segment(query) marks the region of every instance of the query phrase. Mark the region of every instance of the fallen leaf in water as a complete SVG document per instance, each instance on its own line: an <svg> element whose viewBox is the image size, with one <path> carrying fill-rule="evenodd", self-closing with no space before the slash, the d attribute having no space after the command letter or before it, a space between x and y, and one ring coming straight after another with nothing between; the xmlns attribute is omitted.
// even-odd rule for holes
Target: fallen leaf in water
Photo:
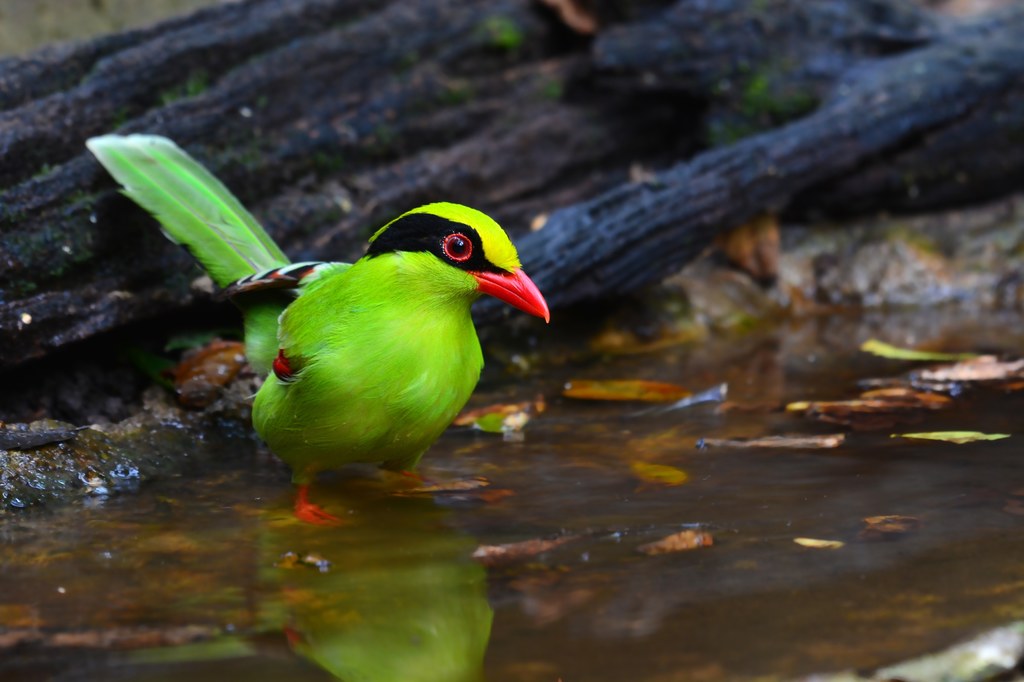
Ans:
<svg viewBox="0 0 1024 682"><path fill-rule="evenodd" d="M466 424L486 433L501 433L503 422L506 416L514 413L506 413L502 411L495 411L489 413L478 415ZM462 425L459 422L455 425Z"/></svg>
<svg viewBox="0 0 1024 682"><path fill-rule="evenodd" d="M671 487L684 484L690 478L686 472L673 466L654 464L643 462L631 462L630 467L632 474L645 483Z"/></svg>
<svg viewBox="0 0 1024 682"><path fill-rule="evenodd" d="M533 539L519 542L500 545L481 545L473 552L472 557L484 565L490 567L513 562L532 557L560 546L579 538L577 535L566 535L555 538L547 539Z"/></svg>
<svg viewBox="0 0 1024 682"><path fill-rule="evenodd" d="M786 404L786 411L795 412L818 412L836 415L848 414L861 412L865 413L888 412L903 409L939 409L947 407L952 403L952 399L942 395L920 392L902 388L885 388L865 392L857 399L833 401L799 401Z"/></svg>
<svg viewBox="0 0 1024 682"><path fill-rule="evenodd" d="M727 439L705 438L698 441L697 447L702 449L712 447L753 448L821 449L836 448L844 443L847 434L837 434L809 435L781 435L744 439Z"/></svg>
<svg viewBox="0 0 1024 682"><path fill-rule="evenodd" d="M979 441L989 441L1005 439L1010 437L1010 434L991 434L969 431L941 431L939 432L911 433L897 434L891 434L891 438L898 438L932 440L961 444Z"/></svg>
<svg viewBox="0 0 1024 682"><path fill-rule="evenodd" d="M927 407L931 409L938 409L948 407L952 402L952 398L947 396L929 392L916 390L905 386L896 386L892 387L885 387L868 390L863 392L860 397L865 400L882 400L895 405L906 405L910 407Z"/></svg>
<svg viewBox="0 0 1024 682"><path fill-rule="evenodd" d="M979 356L975 353L954 353L923 351L898 347L875 339L870 339L859 346L861 350L878 356L890 359L930 361L949 361L974 359Z"/></svg>
<svg viewBox="0 0 1024 682"><path fill-rule="evenodd" d="M590 400L663 402L674 402L690 396L691 392L680 386L674 384L641 380L573 380L565 384L563 395L572 398Z"/></svg>
<svg viewBox="0 0 1024 682"><path fill-rule="evenodd" d="M508 441L513 434L520 434L534 414L541 414L547 408L543 396L539 396L533 401L527 401L514 403L496 404L462 412L452 423L457 426L469 426L488 433L503 433Z"/></svg>
<svg viewBox="0 0 1024 682"><path fill-rule="evenodd" d="M953 401L947 396L901 387L889 387L866 391L857 399L833 401L800 401L789 403L786 407L787 412L801 412L810 417L823 421L851 426L856 429L874 429L887 428L901 422L914 421L925 411L942 409L951 405Z"/></svg>
<svg viewBox="0 0 1024 682"><path fill-rule="evenodd" d="M882 540L895 539L903 535L920 530L922 523L920 519L912 516L898 515L881 515L861 519L867 525L860 531L858 538L862 540Z"/></svg>
<svg viewBox="0 0 1024 682"><path fill-rule="evenodd" d="M773 214L761 214L748 222L721 235L716 239L716 243L725 255L728 261L751 275L755 279L765 281L774 279L778 273L780 242L778 218Z"/></svg>
<svg viewBox="0 0 1024 682"><path fill-rule="evenodd" d="M977 382L998 381L1024 378L1024 359L1009 361L1003 361L992 355L985 355L951 365L947 365L918 371L914 374L915 378L928 382L944 383L951 382Z"/></svg>
<svg viewBox="0 0 1024 682"><path fill-rule="evenodd" d="M220 389L234 379L245 364L244 344L240 342L218 340L186 354L183 359L172 371L175 388L180 402L185 406L197 408L205 407L214 401L220 393Z"/></svg>
<svg viewBox="0 0 1024 682"><path fill-rule="evenodd" d="M844 547L845 543L841 541L799 537L792 540L799 545L804 547L820 549L836 549Z"/></svg>
<svg viewBox="0 0 1024 682"><path fill-rule="evenodd" d="M689 530L685 530L668 536L654 542L645 544L637 547L637 551L649 555L656 555L695 549L713 545L713 536L708 532Z"/></svg>

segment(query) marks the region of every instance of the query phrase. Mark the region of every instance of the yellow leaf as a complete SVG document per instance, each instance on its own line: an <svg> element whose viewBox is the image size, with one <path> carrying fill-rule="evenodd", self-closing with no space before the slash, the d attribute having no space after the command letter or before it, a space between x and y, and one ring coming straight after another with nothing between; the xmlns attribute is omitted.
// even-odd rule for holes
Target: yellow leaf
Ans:
<svg viewBox="0 0 1024 682"><path fill-rule="evenodd" d="M860 350L885 358L903 360L940 361L954 361L971 359L978 356L974 353L955 353L933 352L902 348L871 338L860 346Z"/></svg>
<svg viewBox="0 0 1024 682"><path fill-rule="evenodd" d="M837 549L845 546L845 542L834 540L828 540L809 538L799 537L792 540L797 544L805 547L823 549Z"/></svg>
<svg viewBox="0 0 1024 682"><path fill-rule="evenodd" d="M1002 433L989 434L971 431L942 431L938 432L911 433L899 434L891 434L891 438L899 438L933 440L942 441L961 444L978 441L988 441L1005 439L1010 437L1010 434L1000 434Z"/></svg>
<svg viewBox="0 0 1024 682"><path fill-rule="evenodd" d="M836 448L844 443L847 434L841 433L835 434L809 435L781 435L742 439L727 439L705 438L698 440L697 448L723 447L742 448L778 448L813 449Z"/></svg>
<svg viewBox="0 0 1024 682"><path fill-rule="evenodd" d="M667 486L676 486L681 485L688 480L688 474L684 471L675 467L664 465L652 464L644 462L632 462L630 466L633 475L645 482L655 484Z"/></svg>
<svg viewBox="0 0 1024 682"><path fill-rule="evenodd" d="M639 380L610 380L606 381L588 380L573 380L564 385L563 396L577 399L660 402L674 402L691 395L691 392L680 386L668 383Z"/></svg>

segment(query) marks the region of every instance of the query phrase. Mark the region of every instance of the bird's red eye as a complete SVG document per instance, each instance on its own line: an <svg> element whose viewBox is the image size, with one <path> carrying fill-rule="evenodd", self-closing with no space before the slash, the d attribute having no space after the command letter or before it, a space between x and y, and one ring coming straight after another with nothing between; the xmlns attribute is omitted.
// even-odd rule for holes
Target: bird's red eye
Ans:
<svg viewBox="0 0 1024 682"><path fill-rule="evenodd" d="M458 233L454 233L446 236L443 241L443 249L446 256L450 259L457 262L463 262L469 259L472 254L472 243L465 235Z"/></svg>

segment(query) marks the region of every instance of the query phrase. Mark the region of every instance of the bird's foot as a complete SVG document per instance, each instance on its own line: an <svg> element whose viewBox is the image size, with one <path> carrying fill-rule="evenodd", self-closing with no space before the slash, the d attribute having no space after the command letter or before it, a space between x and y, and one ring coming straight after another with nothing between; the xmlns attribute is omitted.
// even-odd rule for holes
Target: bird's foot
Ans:
<svg viewBox="0 0 1024 682"><path fill-rule="evenodd" d="M314 525L331 526L335 526L342 525L343 521L341 518L329 513L320 506L308 500L308 484L301 484L297 490L294 508L294 516L301 521Z"/></svg>
<svg viewBox="0 0 1024 682"><path fill-rule="evenodd" d="M415 471L407 470L402 470L399 472L401 476L411 479L417 483L421 485L427 483L427 480L419 473Z"/></svg>

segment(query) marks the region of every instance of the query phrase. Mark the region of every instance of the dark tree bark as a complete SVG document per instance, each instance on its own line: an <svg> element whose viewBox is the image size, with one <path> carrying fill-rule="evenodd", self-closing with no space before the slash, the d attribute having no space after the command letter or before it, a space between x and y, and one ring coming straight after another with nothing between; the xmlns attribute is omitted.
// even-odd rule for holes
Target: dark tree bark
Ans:
<svg viewBox="0 0 1024 682"><path fill-rule="evenodd" d="M349 259L359 256L366 235L381 222L421 202L445 199L478 205L520 236L535 215L562 206L541 230L519 238L523 259L555 307L644 286L677 268L707 245L713 235L762 211L829 212L944 206L988 197L1018 184L1024 163L1014 143L1023 125L1024 10L1010 10L977 25L940 28L931 16L896 0L766 3L740 3L721 16L722 3L681 0L661 18L607 28L592 47L557 24L552 13L526 0L426 0L385 4L353 0L251 0L218 7L147 29L0 63L0 365L12 365L110 329L187 305L199 295L189 286L198 273L114 187L83 147L87 136L113 131L167 134L194 153L233 189L293 257ZM735 137L765 131L700 152L731 121L744 120ZM797 68L749 76L768 56L782 55ZM666 167L652 182L629 183L629 166ZM791 92L811 93L796 106L772 99ZM745 87L722 89L723 79Z"/></svg>
<svg viewBox="0 0 1024 682"><path fill-rule="evenodd" d="M620 186L591 200L556 212L541 232L525 236L519 250L555 306L564 306L616 292L627 292L660 279L700 253L719 232L741 224L761 212L838 205L849 213L856 207L843 204L861 199L860 209L877 207L876 196L891 199L886 205L902 207L904 196L919 205L946 206L962 201L987 198L1019 185L1024 178L1024 156L1015 142L1024 130L1024 9L1015 9L953 32L921 49L859 65L846 73L815 113L782 127L697 156L662 173L650 182ZM978 158L957 167L956 162L973 156L1000 160L991 167ZM902 171L919 179L910 194ZM496 315L496 306L488 306L486 315ZM869 187L868 201L857 194ZM954 182L959 192L946 193Z"/></svg>

